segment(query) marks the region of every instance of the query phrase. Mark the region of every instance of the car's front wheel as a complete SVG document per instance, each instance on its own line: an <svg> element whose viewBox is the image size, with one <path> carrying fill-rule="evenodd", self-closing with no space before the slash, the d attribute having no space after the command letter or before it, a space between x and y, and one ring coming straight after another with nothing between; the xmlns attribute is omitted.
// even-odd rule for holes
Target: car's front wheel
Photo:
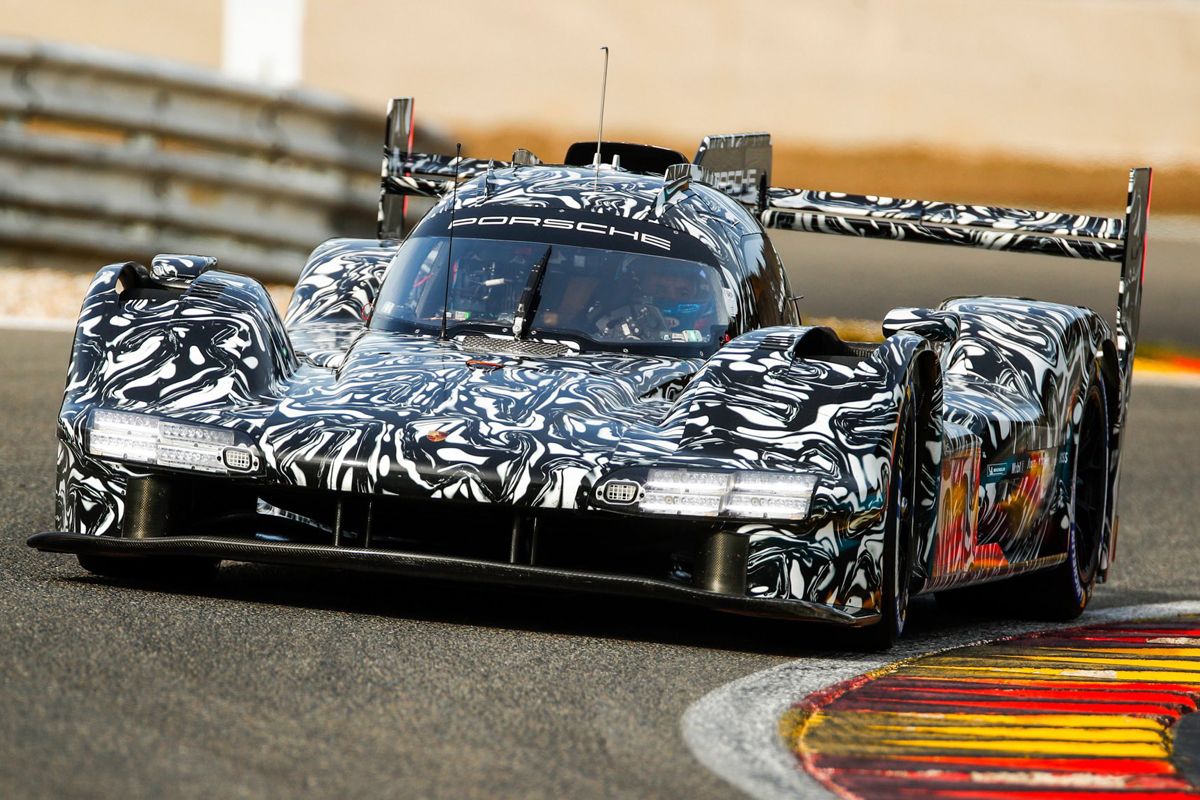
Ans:
<svg viewBox="0 0 1200 800"><path fill-rule="evenodd" d="M888 649L902 635L906 627L916 543L915 539L917 510L918 458L919 451L914 397L909 392L902 408L897 429L887 501L882 569L881 616L879 622L863 630L864 644L873 649Z"/></svg>

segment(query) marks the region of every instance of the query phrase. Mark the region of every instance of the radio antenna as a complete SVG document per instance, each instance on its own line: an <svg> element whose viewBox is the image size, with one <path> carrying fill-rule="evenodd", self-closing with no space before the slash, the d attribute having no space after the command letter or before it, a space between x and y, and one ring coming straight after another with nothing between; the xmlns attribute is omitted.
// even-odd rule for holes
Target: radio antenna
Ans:
<svg viewBox="0 0 1200 800"><path fill-rule="evenodd" d="M452 252L454 233L454 222L456 202L456 197L459 169L461 162L461 143L457 143L452 191L452 198L448 231L447 262L442 319L439 341L448 341L447 328L448 305L453 266Z"/></svg>
<svg viewBox="0 0 1200 800"><path fill-rule="evenodd" d="M596 188L598 189L599 172L601 157L601 149L604 117L606 90L607 76L609 57L609 48L605 46L601 48L604 53L604 62L600 108L599 122L596 146L596 152L594 161L596 173L595 180Z"/></svg>

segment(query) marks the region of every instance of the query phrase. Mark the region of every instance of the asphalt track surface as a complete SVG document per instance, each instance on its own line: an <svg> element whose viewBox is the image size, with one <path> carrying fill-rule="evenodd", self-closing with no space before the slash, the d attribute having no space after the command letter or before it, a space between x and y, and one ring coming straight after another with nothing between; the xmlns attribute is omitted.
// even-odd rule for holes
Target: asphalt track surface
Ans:
<svg viewBox="0 0 1200 800"><path fill-rule="evenodd" d="M28 533L51 528L54 461L53 428L67 358L68 334L3 330L0 334L0 531L0 797L332 797L729 797L733 789L692 757L681 733L681 717L693 702L727 682L799 659L825 662L854 659L841 635L823 628L723 616L665 604L543 595L289 568L227 564L214 584L195 593L150 586L123 586L87 576L69 556L38 554L23 545ZM1135 392L1123 480L1120 549L1112 580L1097 593L1096 607L1199 598L1194 510L1200 483L1199 391L1186 387L1138 385ZM917 603L906 653L932 640L997 626L997 620L953 616L928 601ZM918 301L896 290L893 305Z"/></svg>
<svg viewBox="0 0 1200 800"><path fill-rule="evenodd" d="M1200 601L1180 601L1126 605L1096 604L1082 620L1056 623L1006 618L998 615L950 624L954 620L926 618L918 635L905 638L887 653L814 652L721 686L689 707L683 719L683 734L694 755L736 787L761 800L792 800L796 798L827 798L832 796L813 774L796 769L797 755L782 734L786 731L795 732L797 701L896 663L936 653L953 653L957 648L1018 635L1088 625L1141 623L1147 620L1172 620L1200 614ZM1181 724L1175 732L1171 761L1187 776L1197 754L1197 732ZM1035 793L1046 784L1038 771L1023 771L1026 777L1014 776L1014 786L1023 783ZM1017 748L1023 756L1033 755L1027 748ZM862 738L846 743L863 746ZM1186 722L1200 716L1184 716Z"/></svg>

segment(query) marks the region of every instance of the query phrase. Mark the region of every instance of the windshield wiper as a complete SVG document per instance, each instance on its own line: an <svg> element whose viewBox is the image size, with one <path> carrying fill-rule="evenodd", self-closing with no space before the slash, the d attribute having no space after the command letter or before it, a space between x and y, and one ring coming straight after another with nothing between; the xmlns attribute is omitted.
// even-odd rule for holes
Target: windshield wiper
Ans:
<svg viewBox="0 0 1200 800"><path fill-rule="evenodd" d="M544 254L533 267L526 285L518 304L514 317L512 328L515 339L522 339L527 321L532 324L540 299L541 286L552 251L552 246L547 246Z"/></svg>

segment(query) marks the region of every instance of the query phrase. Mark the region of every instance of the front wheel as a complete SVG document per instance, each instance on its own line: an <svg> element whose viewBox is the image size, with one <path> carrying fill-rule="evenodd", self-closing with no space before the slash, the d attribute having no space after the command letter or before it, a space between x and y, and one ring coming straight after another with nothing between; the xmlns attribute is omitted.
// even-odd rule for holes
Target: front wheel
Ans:
<svg viewBox="0 0 1200 800"><path fill-rule="evenodd" d="M918 471L917 464L918 448L916 418L912 393L906 399L900 416L889 484L882 565L881 617L879 622L863 630L863 642L869 649L889 649L903 633L906 626L915 549Z"/></svg>

